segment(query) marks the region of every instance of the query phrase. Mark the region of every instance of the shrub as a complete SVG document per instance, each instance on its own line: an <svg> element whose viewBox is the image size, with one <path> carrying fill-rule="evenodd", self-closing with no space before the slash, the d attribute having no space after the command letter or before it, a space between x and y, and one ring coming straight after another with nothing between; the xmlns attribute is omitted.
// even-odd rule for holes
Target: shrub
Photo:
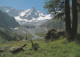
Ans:
<svg viewBox="0 0 80 57"><path fill-rule="evenodd" d="M58 38L62 36L65 37L66 35L65 31L61 31L53 29L51 30L50 30L46 33L45 38L45 40L48 40L46 41L51 40L55 40L60 39Z"/></svg>

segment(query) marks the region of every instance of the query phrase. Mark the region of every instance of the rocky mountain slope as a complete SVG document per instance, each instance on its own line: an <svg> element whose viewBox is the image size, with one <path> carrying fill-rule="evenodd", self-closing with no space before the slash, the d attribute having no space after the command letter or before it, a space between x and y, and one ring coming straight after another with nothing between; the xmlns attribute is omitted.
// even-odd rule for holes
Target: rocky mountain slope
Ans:
<svg viewBox="0 0 80 57"><path fill-rule="evenodd" d="M1 11L0 12L0 27L9 28L14 28L19 26L19 23L17 22L16 21L14 18L5 13Z"/></svg>

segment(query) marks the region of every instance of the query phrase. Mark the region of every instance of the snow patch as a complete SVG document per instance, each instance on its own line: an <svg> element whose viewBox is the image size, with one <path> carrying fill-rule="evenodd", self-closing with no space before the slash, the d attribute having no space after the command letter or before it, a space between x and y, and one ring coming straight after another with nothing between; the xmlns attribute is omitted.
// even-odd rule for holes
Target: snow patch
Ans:
<svg viewBox="0 0 80 57"><path fill-rule="evenodd" d="M23 11L18 15L22 16L26 15L27 14L25 13L30 11L30 9Z"/></svg>
<svg viewBox="0 0 80 57"><path fill-rule="evenodd" d="M15 29L16 30L20 28L18 27L17 27L13 29Z"/></svg>
<svg viewBox="0 0 80 57"><path fill-rule="evenodd" d="M9 12L9 10L6 10L6 12Z"/></svg>

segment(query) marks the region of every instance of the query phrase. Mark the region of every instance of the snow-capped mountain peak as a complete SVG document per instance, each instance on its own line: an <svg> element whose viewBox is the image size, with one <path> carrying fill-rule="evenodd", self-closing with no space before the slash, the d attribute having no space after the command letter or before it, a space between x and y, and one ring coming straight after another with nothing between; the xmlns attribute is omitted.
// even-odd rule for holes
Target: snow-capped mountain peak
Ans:
<svg viewBox="0 0 80 57"><path fill-rule="evenodd" d="M21 24L31 23L35 24L36 23L40 24L44 22L46 22L46 20L48 20L52 18L51 15L52 14L46 15L45 15L41 12L37 10L33 7L33 8L26 10L23 11L19 14L20 15L15 17L16 21L20 23Z"/></svg>
<svg viewBox="0 0 80 57"><path fill-rule="evenodd" d="M30 8L32 9L25 10L23 11L19 14L20 18L25 19L27 18L29 20L34 19L32 18L44 17L45 15L39 11L38 11L34 8Z"/></svg>
<svg viewBox="0 0 80 57"><path fill-rule="evenodd" d="M9 15L15 18L16 21L20 24L33 23L33 24L36 23L38 24L39 22L39 24L45 22L47 22L45 21L51 19L51 14L47 15L45 15L41 12L38 10L37 11L35 7L30 8L32 9L22 10L18 10L14 8L10 7L2 6L0 6L0 10L3 12L5 12Z"/></svg>
<svg viewBox="0 0 80 57"><path fill-rule="evenodd" d="M30 9L23 11L19 14L19 16L23 16L27 14L25 13L30 11Z"/></svg>
<svg viewBox="0 0 80 57"><path fill-rule="evenodd" d="M26 10L22 11L19 15L20 16L16 16L15 18L18 23L22 25L29 23L30 24L35 24L39 25L43 23L52 18L51 14L45 15L41 12L37 10L33 7L33 8Z"/></svg>
<svg viewBox="0 0 80 57"><path fill-rule="evenodd" d="M28 14L28 15L35 11L36 13L36 9L34 8L30 8L32 9L25 10L20 13L19 16L24 16Z"/></svg>

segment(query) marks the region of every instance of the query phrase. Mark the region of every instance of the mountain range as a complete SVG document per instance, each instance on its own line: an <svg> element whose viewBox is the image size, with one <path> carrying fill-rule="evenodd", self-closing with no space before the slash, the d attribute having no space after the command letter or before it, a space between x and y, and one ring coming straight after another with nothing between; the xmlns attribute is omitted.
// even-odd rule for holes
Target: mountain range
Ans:
<svg viewBox="0 0 80 57"><path fill-rule="evenodd" d="M15 19L20 25L33 24L35 25L37 22L38 25L46 21L47 20L51 19L52 15L51 17L51 14L47 15L45 15L41 12L37 10L33 7L31 9L23 10L18 10L11 7L1 6L0 5L0 10L3 12L5 12L9 15L15 18Z"/></svg>
<svg viewBox="0 0 80 57"><path fill-rule="evenodd" d="M51 14L46 15L41 12L38 10L36 10L33 6L31 9L23 10L18 10L14 8L5 6L0 6L0 15L1 13L0 18L0 23L5 25L0 25L0 27L6 25L4 26L8 27L12 28L13 27L12 31L13 30L17 33L22 35L23 34L30 34L34 36L34 38L35 40L38 36L34 34L39 33L43 33L48 30L53 29L63 29L64 25L64 22L63 24L61 20L56 21L58 20L51 20L53 16L54 18L54 13L53 15ZM4 18L4 22L3 20ZM5 17L2 17L3 16Z"/></svg>

